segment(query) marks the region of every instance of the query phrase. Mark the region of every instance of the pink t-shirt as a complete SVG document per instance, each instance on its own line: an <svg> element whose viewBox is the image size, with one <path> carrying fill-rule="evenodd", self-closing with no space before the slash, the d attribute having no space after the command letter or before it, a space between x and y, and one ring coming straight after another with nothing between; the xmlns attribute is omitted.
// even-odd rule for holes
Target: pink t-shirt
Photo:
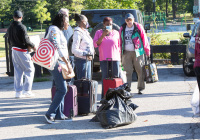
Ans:
<svg viewBox="0 0 200 140"><path fill-rule="evenodd" d="M99 46L96 44L98 43L96 43L101 36L103 32L103 30L101 29L97 31L96 32L93 40L94 46L96 49L98 46L99 54L99 60L102 61L107 59L105 58L112 58L113 61L120 61L121 59L120 55L121 53L120 43L119 32L115 30L113 30L111 31L109 36L105 36L103 39L103 40Z"/></svg>

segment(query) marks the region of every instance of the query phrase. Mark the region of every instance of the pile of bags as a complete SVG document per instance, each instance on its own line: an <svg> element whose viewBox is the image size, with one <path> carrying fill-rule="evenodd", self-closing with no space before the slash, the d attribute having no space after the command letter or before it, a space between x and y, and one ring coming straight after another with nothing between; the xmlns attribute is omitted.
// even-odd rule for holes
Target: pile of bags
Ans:
<svg viewBox="0 0 200 140"><path fill-rule="evenodd" d="M101 124L103 128L113 128L119 126L133 123L136 120L137 116L134 112L134 111L138 106L132 103L133 102L129 99L133 98L127 90L129 89L127 82L126 84L120 86L116 88L110 89L107 92L105 97L100 102L102 105L99 107L95 117L91 120L99 121Z"/></svg>

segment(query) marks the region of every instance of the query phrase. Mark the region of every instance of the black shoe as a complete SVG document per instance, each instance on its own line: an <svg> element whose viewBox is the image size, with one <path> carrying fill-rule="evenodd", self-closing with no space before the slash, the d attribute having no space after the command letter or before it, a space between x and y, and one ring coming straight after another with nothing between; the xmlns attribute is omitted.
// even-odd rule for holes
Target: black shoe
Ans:
<svg viewBox="0 0 200 140"><path fill-rule="evenodd" d="M51 123L55 123L55 121L53 117L50 117L46 115L44 116L48 123L53 124Z"/></svg>
<svg viewBox="0 0 200 140"><path fill-rule="evenodd" d="M143 90L138 90L138 94L143 94L141 91Z"/></svg>

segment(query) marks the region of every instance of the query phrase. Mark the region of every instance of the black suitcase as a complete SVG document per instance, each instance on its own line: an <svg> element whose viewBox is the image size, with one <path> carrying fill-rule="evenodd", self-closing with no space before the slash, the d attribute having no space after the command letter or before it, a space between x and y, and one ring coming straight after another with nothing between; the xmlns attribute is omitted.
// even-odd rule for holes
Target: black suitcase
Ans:
<svg viewBox="0 0 200 140"><path fill-rule="evenodd" d="M77 88L78 102L78 114L83 114L88 115L90 113L95 113L97 110L97 94L98 82L96 81L84 78L83 79L75 80L74 82L74 86L75 84ZM91 62L92 64L91 63L92 71L93 71L93 62ZM92 74L93 72L91 72L91 76L92 78ZM87 58L86 61L87 63Z"/></svg>

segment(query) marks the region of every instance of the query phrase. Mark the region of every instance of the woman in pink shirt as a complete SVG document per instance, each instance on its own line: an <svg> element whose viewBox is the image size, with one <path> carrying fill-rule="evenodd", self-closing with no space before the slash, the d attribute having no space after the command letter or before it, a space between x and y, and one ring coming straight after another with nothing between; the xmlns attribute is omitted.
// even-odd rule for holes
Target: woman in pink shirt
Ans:
<svg viewBox="0 0 200 140"><path fill-rule="evenodd" d="M195 56L194 69L197 79L197 81L199 89L200 91L200 27L199 25L197 32L197 34L195 38Z"/></svg>
<svg viewBox="0 0 200 140"><path fill-rule="evenodd" d="M103 21L104 28L97 31L96 32L93 41L95 49L96 48L98 48L99 52L99 56L100 66L102 73L102 80L109 77L111 75L108 75L107 59L109 59L109 68L111 68L111 64L113 63L113 68L112 77L119 77L119 67L121 58L120 53L121 52L120 43L119 32L115 30L112 29L112 24L113 22L111 18L109 17L105 17ZM103 96L103 85L102 87L102 98Z"/></svg>

